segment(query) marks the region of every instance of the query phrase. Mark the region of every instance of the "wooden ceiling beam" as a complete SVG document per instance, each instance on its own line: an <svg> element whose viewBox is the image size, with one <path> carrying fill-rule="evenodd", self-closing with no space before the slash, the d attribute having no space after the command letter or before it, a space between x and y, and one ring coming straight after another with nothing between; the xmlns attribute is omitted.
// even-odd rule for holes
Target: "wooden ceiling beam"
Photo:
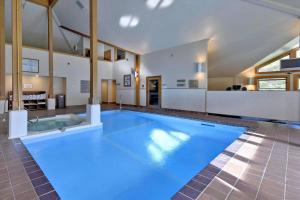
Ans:
<svg viewBox="0 0 300 200"><path fill-rule="evenodd" d="M29 2L39 5L46 7L49 7L50 5L50 1L52 0L26 0Z"/></svg>
<svg viewBox="0 0 300 200"><path fill-rule="evenodd" d="M58 1L59 0L49 0L49 5L52 9Z"/></svg>
<svg viewBox="0 0 300 200"><path fill-rule="evenodd" d="M112 47L125 51L131 53L135 55L140 55L132 51L128 50L125 49L120 47L108 42L106 42L102 40L98 39L98 42ZM83 37L90 38L90 36L81 32L75 30L67 27L65 26L60 26L60 28L61 28L68 31L81 36Z"/></svg>

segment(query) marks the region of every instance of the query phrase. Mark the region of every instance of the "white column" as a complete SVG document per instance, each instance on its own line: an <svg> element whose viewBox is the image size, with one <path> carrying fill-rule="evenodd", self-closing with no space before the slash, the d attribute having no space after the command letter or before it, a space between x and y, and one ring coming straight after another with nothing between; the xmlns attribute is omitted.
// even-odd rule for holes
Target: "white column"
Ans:
<svg viewBox="0 0 300 200"><path fill-rule="evenodd" d="M0 100L0 114L2 114L6 112L8 112L8 102L5 100Z"/></svg>
<svg viewBox="0 0 300 200"><path fill-rule="evenodd" d="M100 104L87 104L86 111L87 119L88 123L90 123L92 125L102 125L101 118L101 108Z"/></svg>
<svg viewBox="0 0 300 200"><path fill-rule="evenodd" d="M56 106L56 102L55 98L48 98L47 101L47 109L50 110L55 110Z"/></svg>
<svg viewBox="0 0 300 200"><path fill-rule="evenodd" d="M19 138L25 136L27 136L27 122L28 112L25 110L17 110L13 111L10 111L9 114L9 139Z"/></svg>

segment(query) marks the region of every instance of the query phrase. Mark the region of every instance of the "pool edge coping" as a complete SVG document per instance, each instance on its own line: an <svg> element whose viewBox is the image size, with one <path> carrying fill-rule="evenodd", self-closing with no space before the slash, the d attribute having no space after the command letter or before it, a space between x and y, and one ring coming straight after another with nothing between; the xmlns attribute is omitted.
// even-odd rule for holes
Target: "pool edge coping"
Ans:
<svg viewBox="0 0 300 200"><path fill-rule="evenodd" d="M26 173L30 180L35 192L40 200L59 200L61 199L57 192L48 179L41 168L39 166L27 148L24 144L21 139L13 139L13 146L15 150L18 155L20 160L22 163Z"/></svg>
<svg viewBox="0 0 300 200"><path fill-rule="evenodd" d="M223 169L230 160L233 159L236 154L241 148L248 140L250 136L246 133L250 130L248 129L243 133L235 140L222 152L215 157L206 167L201 170L192 178L178 191L170 198L173 200L197 200L202 194L205 190L215 178L219 174L223 171Z"/></svg>

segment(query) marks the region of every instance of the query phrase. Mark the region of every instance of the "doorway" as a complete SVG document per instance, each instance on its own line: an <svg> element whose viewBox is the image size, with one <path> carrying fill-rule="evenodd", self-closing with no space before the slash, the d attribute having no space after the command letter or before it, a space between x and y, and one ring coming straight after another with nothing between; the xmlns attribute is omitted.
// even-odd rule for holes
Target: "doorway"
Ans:
<svg viewBox="0 0 300 200"><path fill-rule="evenodd" d="M116 103L116 80L102 80L101 83L101 97L102 103Z"/></svg>
<svg viewBox="0 0 300 200"><path fill-rule="evenodd" d="M151 77L147 77L146 82L147 82L146 86L147 96L147 107L156 108L161 108L161 76L155 76Z"/></svg>

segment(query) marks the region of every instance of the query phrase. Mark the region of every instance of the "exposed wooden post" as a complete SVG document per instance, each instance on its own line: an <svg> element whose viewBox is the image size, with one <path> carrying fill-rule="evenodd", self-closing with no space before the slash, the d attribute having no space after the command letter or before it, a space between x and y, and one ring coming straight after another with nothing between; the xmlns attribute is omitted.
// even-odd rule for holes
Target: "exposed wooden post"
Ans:
<svg viewBox="0 0 300 200"><path fill-rule="evenodd" d="M59 0L49 0L49 7L53 8L58 1Z"/></svg>
<svg viewBox="0 0 300 200"><path fill-rule="evenodd" d="M49 92L49 98L53 98L54 97L53 90L53 20L52 15L53 17L52 8L53 7L48 7L48 42L49 60L49 78L48 83L49 89L48 94Z"/></svg>
<svg viewBox="0 0 300 200"><path fill-rule="evenodd" d="M5 92L5 0L0 0L0 38L0 100L4 100L6 95Z"/></svg>
<svg viewBox="0 0 300 200"><path fill-rule="evenodd" d="M90 0L90 55L90 96L89 103L92 104L97 104L99 103L99 99L97 97L97 71L98 65L97 67L98 59L98 50L97 31L97 0Z"/></svg>
<svg viewBox="0 0 300 200"><path fill-rule="evenodd" d="M297 56L297 49L295 49L291 51L290 54L290 58L296 58Z"/></svg>
<svg viewBox="0 0 300 200"><path fill-rule="evenodd" d="M13 99L13 105L12 109L15 110L20 110L23 108L22 97L22 0L12 0L12 77Z"/></svg>
<svg viewBox="0 0 300 200"><path fill-rule="evenodd" d="M140 55L136 55L135 58L135 72L137 73L137 77L135 77L136 85L136 106L140 106Z"/></svg>

